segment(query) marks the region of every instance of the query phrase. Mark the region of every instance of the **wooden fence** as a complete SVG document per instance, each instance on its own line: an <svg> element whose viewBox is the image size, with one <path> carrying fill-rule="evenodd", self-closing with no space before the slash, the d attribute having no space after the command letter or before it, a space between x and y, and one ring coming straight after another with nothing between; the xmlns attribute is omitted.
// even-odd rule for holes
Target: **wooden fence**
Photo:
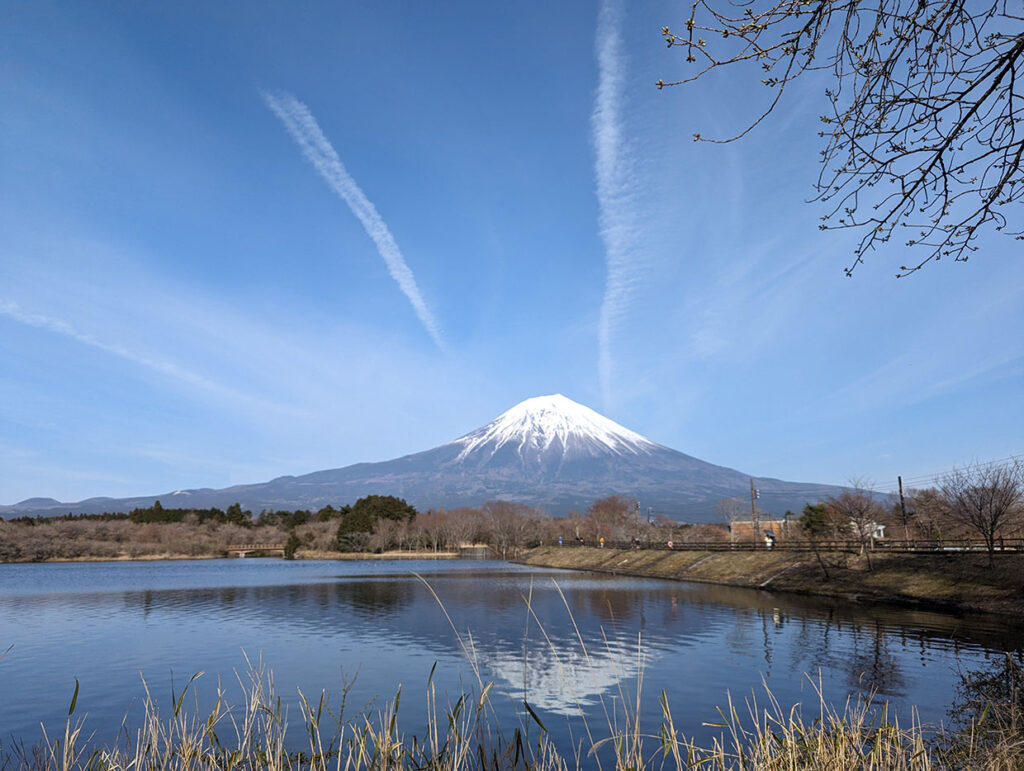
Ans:
<svg viewBox="0 0 1024 771"><path fill-rule="evenodd" d="M917 540L877 539L865 542L853 539L823 539L816 541L778 538L770 547L763 541L746 540L742 541L647 542L605 541L604 548L676 551L805 551L848 552L859 553L865 546L876 553L947 553L986 552L989 548L982 539L951 539ZM1024 552L1024 538L999 538L994 542L995 553L1015 553ZM564 547L601 546L599 541L580 541L567 540L560 544Z"/></svg>

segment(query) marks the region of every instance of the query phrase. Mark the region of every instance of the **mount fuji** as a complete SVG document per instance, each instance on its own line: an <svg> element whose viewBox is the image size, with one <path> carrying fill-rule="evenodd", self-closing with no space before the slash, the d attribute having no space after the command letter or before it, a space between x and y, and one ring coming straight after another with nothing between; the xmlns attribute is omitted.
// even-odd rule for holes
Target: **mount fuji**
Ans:
<svg viewBox="0 0 1024 771"><path fill-rule="evenodd" d="M709 463L653 442L561 394L526 399L481 428L439 447L384 462L359 464L297 476L279 477L268 482L224 488L181 490L156 496L123 499L95 498L71 504L36 498L0 509L6 515L117 511L151 505L158 497L165 507L225 507L236 501L254 512L264 509L318 509L328 504L341 505L370 494L402 496L420 510L443 507L476 506L495 498L540 507L555 515L585 509L596 500L615 493L638 501L642 509L689 521L712 521L720 519L713 508L718 500L731 497L750 498L751 475ZM754 485L760 492L759 507L773 513L801 509L804 504L839 492L837 487L754 477Z"/></svg>

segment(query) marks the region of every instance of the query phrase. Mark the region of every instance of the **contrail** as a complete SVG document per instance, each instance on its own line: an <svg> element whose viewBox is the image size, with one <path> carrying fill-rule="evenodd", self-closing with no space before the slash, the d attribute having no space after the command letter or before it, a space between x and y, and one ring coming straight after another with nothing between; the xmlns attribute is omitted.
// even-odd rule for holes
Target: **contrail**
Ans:
<svg viewBox="0 0 1024 771"><path fill-rule="evenodd" d="M598 322L599 374L602 397L605 405L609 405L613 370L611 337L627 311L636 277L637 260L632 252L636 228L633 192L630 186L632 163L624 143L620 112L624 82L622 43L619 29L623 12L620 0L603 0L599 12L595 43L599 79L591 121L595 158L596 189L599 208L599 227L606 254L606 284Z"/></svg>
<svg viewBox="0 0 1024 771"><path fill-rule="evenodd" d="M286 91L273 94L264 92L263 97L267 105L280 119L307 159L359 220L374 243L390 274L410 301L417 316L437 346L444 350L438 323L421 295L414 276L384 220L348 172L307 106Z"/></svg>
<svg viewBox="0 0 1024 771"><path fill-rule="evenodd" d="M123 346L102 341L91 334L81 331L63 319L25 311L15 303L0 299L0 316L4 316L25 325L45 330L71 339L83 344L202 389L220 394L234 401L250 403L262 409L269 409L290 414L297 413L294 409L269 402L234 390L175 364L138 353Z"/></svg>

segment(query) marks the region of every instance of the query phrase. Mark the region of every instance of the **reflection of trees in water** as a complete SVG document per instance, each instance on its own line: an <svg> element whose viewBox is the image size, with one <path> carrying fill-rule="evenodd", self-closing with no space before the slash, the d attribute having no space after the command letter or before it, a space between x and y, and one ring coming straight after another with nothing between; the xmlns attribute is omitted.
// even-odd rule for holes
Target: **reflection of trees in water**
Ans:
<svg viewBox="0 0 1024 771"><path fill-rule="evenodd" d="M738 610L732 614L732 621L726 636L726 642L732 652L742 656L748 656L754 653L753 642L751 635L753 628L752 622L756 617L755 612L750 610Z"/></svg>
<svg viewBox="0 0 1024 771"><path fill-rule="evenodd" d="M785 615L778 607L773 607L770 612L766 611L760 612L764 652L764 657L766 668L765 675L770 677L772 668L775 640L775 633L783 629L786 621Z"/></svg>
<svg viewBox="0 0 1024 771"><path fill-rule="evenodd" d="M836 650L836 640L842 640L841 631L836 629L842 625L835 618L833 612L829 611L822 617L797 616L789 626L796 629L796 644L790 647L790 670L814 673L821 669L842 667L842 659Z"/></svg>
<svg viewBox="0 0 1024 771"><path fill-rule="evenodd" d="M339 581L331 587L334 601L349 606L354 610L373 616L392 613L413 599L417 587L408 580L400 581L388 580Z"/></svg>
<svg viewBox="0 0 1024 771"><path fill-rule="evenodd" d="M890 649L890 636L885 626L877 622L873 625L855 625L852 631L853 650L846 667L849 686L872 692L888 696L900 695L904 691L906 683L899 661Z"/></svg>
<svg viewBox="0 0 1024 771"><path fill-rule="evenodd" d="M826 669L845 673L847 685L867 693L873 691L883 695L900 695L906 687L906 680L900 663L901 658L892 648L901 652L909 648L911 640L904 634L879 621L852 621L829 614L822 618L799 617L791 620L790 627L796 630L789 664L790 670L811 673ZM916 637L925 645L925 637Z"/></svg>
<svg viewBox="0 0 1024 771"><path fill-rule="evenodd" d="M365 617L393 613L413 601L417 586L411 581L396 581L361 580L331 583L272 586L205 588L182 590L149 590L119 595L127 608L139 608L146 617L157 611L196 613L237 617L268 618L275 621L298 620L305 624L326 624L331 616L353 612Z"/></svg>
<svg viewBox="0 0 1024 771"><path fill-rule="evenodd" d="M585 592L585 608L589 613L605 622L620 622L632 619L638 613L640 599L636 592L603 589Z"/></svg>
<svg viewBox="0 0 1024 771"><path fill-rule="evenodd" d="M426 579L444 606L450 608L485 608L498 612L523 609L524 605L523 598L531 592L530 582L521 580L520 576L505 577L491 573L475 573L465 572L443 576L427 576ZM550 592L551 584L549 580L538 580L531 589L536 596ZM423 591L423 597L436 605L429 592L418 580L414 579Z"/></svg>
<svg viewBox="0 0 1024 771"><path fill-rule="evenodd" d="M953 725L961 729L969 729L974 737L983 742L997 741L1008 735L1018 741L1021 730L1024 726L1024 648L991 658L985 666L961 672L956 696L950 708L949 713Z"/></svg>
<svg viewBox="0 0 1024 771"><path fill-rule="evenodd" d="M936 643L946 648L952 645L964 645L1001 649L1016 647L1016 641L1024 638L1024 622L1008 618L994 623L966 623L951 615L935 611L904 608L892 605L858 604L832 597L766 592L747 588L683 583L679 591L681 601L689 607L699 606L727 608L741 612L753 610L773 614L777 611L794 622L805 621L811 625L832 623L833 630L848 631L859 625L873 625L879 621L892 634L899 633L908 646L917 646L923 637L926 649L931 650Z"/></svg>

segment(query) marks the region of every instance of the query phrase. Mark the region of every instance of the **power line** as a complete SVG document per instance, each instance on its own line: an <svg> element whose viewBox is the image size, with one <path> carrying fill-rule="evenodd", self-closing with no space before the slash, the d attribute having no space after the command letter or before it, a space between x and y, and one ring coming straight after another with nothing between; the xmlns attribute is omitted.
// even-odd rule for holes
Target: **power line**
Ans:
<svg viewBox="0 0 1024 771"><path fill-rule="evenodd" d="M847 489L856 489L855 485L848 484L844 485L812 482L774 486L770 477L751 478L751 498L771 498L784 495L797 496L811 496L815 488ZM969 467L984 470L1000 465L1019 462L1024 463L1024 454L1016 454L1005 457L982 462L973 462L956 465L949 469L929 474L921 474L910 477L903 477L902 482L905 491L911 488L931 485L939 479L959 469ZM899 498L899 477L888 486L870 487L863 486L859 488L865 492L880 496L891 496L894 502ZM738 489L734 495L728 497L742 502L746 496ZM711 501L692 501L689 505L700 505ZM754 480L761 480L759 489L753 486Z"/></svg>
<svg viewBox="0 0 1024 771"><path fill-rule="evenodd" d="M1024 454L1018 454L983 462L973 462L966 464L962 464L946 470L930 474L923 474L912 477L904 477L903 482L905 487L927 482L933 482L942 477L954 472L959 469L970 467L983 470L1002 465L1024 461ZM893 488L890 492L896 492L898 488Z"/></svg>
<svg viewBox="0 0 1024 771"><path fill-rule="evenodd" d="M969 467L981 469L988 469L996 466L1018 462L1024 463L1024 453L986 461L959 464L942 471L902 477L904 489L931 483L957 470ZM810 488L821 487L853 489L857 485L807 482L776 486L762 484L763 494L769 496L784 494L797 494L810 492ZM873 486L864 486L860 488L867 492L883 495L899 495L899 485L896 479L890 483ZM744 497L738 490L736 498ZM756 479L769 480L762 477Z"/></svg>

